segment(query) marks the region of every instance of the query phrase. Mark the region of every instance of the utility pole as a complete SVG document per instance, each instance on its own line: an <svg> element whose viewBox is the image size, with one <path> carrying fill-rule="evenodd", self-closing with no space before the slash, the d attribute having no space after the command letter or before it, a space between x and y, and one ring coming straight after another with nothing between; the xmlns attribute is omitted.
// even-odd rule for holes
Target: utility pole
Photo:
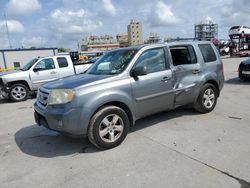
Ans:
<svg viewBox="0 0 250 188"><path fill-rule="evenodd" d="M12 48L12 45L11 44L9 32L7 20L5 10L4 12L5 23L6 25L7 35L9 43L9 47Z"/></svg>

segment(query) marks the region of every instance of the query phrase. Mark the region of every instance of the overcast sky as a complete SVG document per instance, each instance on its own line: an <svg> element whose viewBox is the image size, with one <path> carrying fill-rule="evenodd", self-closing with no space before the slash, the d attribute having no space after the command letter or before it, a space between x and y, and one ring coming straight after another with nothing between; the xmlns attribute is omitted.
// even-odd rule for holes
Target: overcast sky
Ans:
<svg viewBox="0 0 250 188"><path fill-rule="evenodd" d="M118 33L127 33L127 26L131 19L143 22L143 27L144 39L148 36L150 32L157 32L162 38L167 37L194 37L194 24L211 20L215 23L219 24L219 38L228 39L227 33L229 28L234 25L246 25L250 26L250 0L211 0L207 1L197 0L105 0L12 0L1 0L0 9L0 48L8 48L9 45L4 16L4 11L6 14L11 44L14 48L29 47L33 46L38 47L62 47L76 49L78 40L89 34L96 35L101 35L108 34L114 36Z"/></svg>

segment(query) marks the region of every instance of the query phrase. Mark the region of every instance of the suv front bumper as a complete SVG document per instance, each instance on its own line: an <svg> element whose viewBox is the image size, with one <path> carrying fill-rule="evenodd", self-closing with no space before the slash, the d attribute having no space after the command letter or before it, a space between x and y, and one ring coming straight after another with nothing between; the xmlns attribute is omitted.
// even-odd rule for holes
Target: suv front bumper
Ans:
<svg viewBox="0 0 250 188"><path fill-rule="evenodd" d="M88 124L84 125L84 121L82 121L82 109L80 108L69 108L71 109L63 108L56 108L52 107L46 108L41 108L36 102L34 105L35 112L34 113L34 117L36 122L39 126L43 126L56 131L68 134L74 137L85 136L86 136Z"/></svg>

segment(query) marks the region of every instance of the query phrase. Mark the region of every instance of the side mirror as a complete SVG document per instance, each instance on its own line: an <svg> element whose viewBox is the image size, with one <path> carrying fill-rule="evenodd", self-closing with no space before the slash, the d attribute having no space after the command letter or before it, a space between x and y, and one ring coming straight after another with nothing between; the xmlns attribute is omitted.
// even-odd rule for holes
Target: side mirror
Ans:
<svg viewBox="0 0 250 188"><path fill-rule="evenodd" d="M41 68L35 68L37 67L33 68L33 71L36 72L41 71L43 69Z"/></svg>
<svg viewBox="0 0 250 188"><path fill-rule="evenodd" d="M140 76L147 75L147 70L145 66L140 66L135 68L134 68L132 72L132 75L135 76Z"/></svg>

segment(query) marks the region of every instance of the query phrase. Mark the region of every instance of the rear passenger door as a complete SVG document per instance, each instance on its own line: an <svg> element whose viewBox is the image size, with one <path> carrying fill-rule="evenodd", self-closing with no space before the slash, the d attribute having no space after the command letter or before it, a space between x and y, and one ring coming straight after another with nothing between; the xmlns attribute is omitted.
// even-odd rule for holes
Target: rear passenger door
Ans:
<svg viewBox="0 0 250 188"><path fill-rule="evenodd" d="M194 47L191 45L179 45L177 46L171 46L170 48L173 64L173 69L172 67L174 78L175 103L176 106L183 105L193 102L195 99L199 83L199 80L201 80L201 70L202 72L201 66L198 62Z"/></svg>

